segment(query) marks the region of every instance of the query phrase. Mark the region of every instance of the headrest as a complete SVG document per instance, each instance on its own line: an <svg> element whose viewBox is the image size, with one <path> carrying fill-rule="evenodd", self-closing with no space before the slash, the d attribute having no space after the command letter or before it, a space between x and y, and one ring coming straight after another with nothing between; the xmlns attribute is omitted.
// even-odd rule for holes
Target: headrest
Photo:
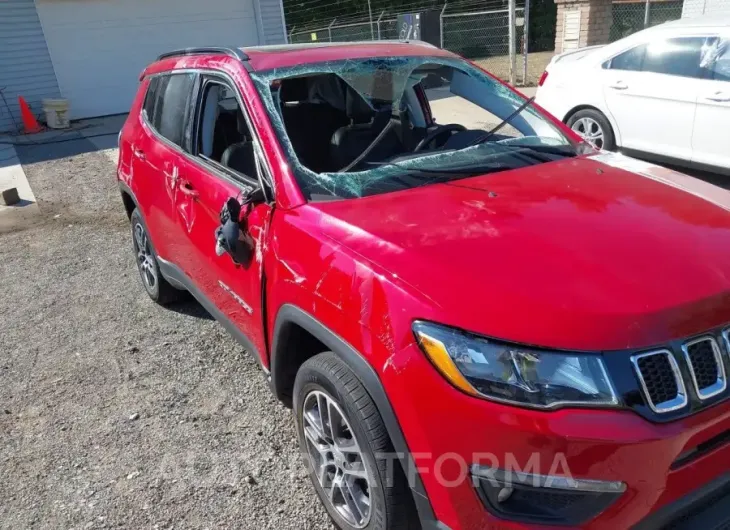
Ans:
<svg viewBox="0 0 730 530"><path fill-rule="evenodd" d="M242 134L245 140L248 135L248 126L243 113L239 107L236 112L237 126L238 132Z"/></svg>
<svg viewBox="0 0 730 530"><path fill-rule="evenodd" d="M282 103L290 102L307 101L309 97L309 78L305 77L299 77L297 78L290 78L282 80L279 92L279 98Z"/></svg>
<svg viewBox="0 0 730 530"><path fill-rule="evenodd" d="M373 108L368 104L364 97L347 84L346 86L345 96L346 106L345 110L348 117L349 118L355 121L368 120L373 116L374 112Z"/></svg>

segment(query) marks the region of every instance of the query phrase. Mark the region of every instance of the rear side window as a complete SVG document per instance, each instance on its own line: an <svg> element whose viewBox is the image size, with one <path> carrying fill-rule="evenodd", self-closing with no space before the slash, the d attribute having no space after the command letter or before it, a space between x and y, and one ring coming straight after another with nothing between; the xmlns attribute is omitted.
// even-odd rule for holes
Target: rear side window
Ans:
<svg viewBox="0 0 730 530"><path fill-rule="evenodd" d="M183 144L183 132L192 89L194 81L194 74L183 73L159 76L152 81L157 81L154 86L151 82L145 102L145 112L150 123L155 130L165 138L179 146Z"/></svg>
<svg viewBox="0 0 730 530"><path fill-rule="evenodd" d="M640 45L620 54L612 59L610 63L610 69L629 71L640 71L642 67L643 62L646 49L646 45Z"/></svg>
<svg viewBox="0 0 730 530"><path fill-rule="evenodd" d="M146 118L151 121L152 117L154 114L154 109L156 101L157 85L158 87L159 77L153 77L150 81L145 98L143 109Z"/></svg>

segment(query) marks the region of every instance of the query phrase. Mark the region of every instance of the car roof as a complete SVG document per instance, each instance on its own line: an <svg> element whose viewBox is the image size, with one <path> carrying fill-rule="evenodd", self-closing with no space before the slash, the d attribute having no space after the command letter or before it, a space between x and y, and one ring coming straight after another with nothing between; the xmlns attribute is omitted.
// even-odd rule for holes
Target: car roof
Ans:
<svg viewBox="0 0 730 530"><path fill-rule="evenodd" d="M248 55L251 68L258 71L318 62L375 57L410 56L446 56L453 57L454 54L422 41L366 41L362 42L336 43L315 43L280 45L243 48L244 53Z"/></svg>
<svg viewBox="0 0 730 530"><path fill-rule="evenodd" d="M245 62L248 70L259 71L319 62L376 57L411 56L456 57L454 54L423 41L364 41L362 42L286 44L230 48L218 47L190 48L174 51L161 55L156 62L146 68L142 76L167 70L191 67L199 63L200 58L222 56L229 56Z"/></svg>

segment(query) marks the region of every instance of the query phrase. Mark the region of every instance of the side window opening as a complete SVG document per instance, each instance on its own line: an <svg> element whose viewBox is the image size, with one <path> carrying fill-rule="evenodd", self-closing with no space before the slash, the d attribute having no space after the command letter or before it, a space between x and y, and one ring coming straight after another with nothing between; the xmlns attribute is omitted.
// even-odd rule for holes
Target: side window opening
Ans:
<svg viewBox="0 0 730 530"><path fill-rule="evenodd" d="M198 155L203 158L233 170L252 179L257 179L258 175L256 163L256 157L252 135L233 89L224 83L214 80L207 80L204 85L201 103L200 117L197 130L196 146Z"/></svg>
<svg viewBox="0 0 730 530"><path fill-rule="evenodd" d="M143 112L150 123L154 114L154 110L156 102L159 77L152 77L148 86L144 102L143 108Z"/></svg>
<svg viewBox="0 0 730 530"><path fill-rule="evenodd" d="M463 125L468 130L474 131L472 135L460 135L466 144L500 123L502 119L490 111L494 102L487 94L474 94L468 89L461 91L461 87L471 85L463 73L447 69L440 69L439 71L426 75L419 84L422 88L431 111L433 121L440 126L454 123ZM511 125L506 125L492 138L496 141L511 138L518 138L526 136ZM477 99L482 101L482 105L475 103Z"/></svg>

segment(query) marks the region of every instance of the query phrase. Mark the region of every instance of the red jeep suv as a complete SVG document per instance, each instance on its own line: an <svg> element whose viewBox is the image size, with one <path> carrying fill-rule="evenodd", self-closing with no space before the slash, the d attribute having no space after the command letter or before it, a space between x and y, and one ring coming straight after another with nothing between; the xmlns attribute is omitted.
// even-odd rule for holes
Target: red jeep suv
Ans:
<svg viewBox="0 0 730 530"><path fill-rule="evenodd" d="M336 525L343 529L447 529L583 527L592 529L729 528L730 510L730 193L695 179L620 155L595 151L538 106L476 66L446 51L419 42L191 49L164 54L141 74L139 91L120 136L119 185L132 228L134 248L143 285L151 298L164 305L188 290L257 359L277 398L293 408L301 449L316 492Z"/></svg>

